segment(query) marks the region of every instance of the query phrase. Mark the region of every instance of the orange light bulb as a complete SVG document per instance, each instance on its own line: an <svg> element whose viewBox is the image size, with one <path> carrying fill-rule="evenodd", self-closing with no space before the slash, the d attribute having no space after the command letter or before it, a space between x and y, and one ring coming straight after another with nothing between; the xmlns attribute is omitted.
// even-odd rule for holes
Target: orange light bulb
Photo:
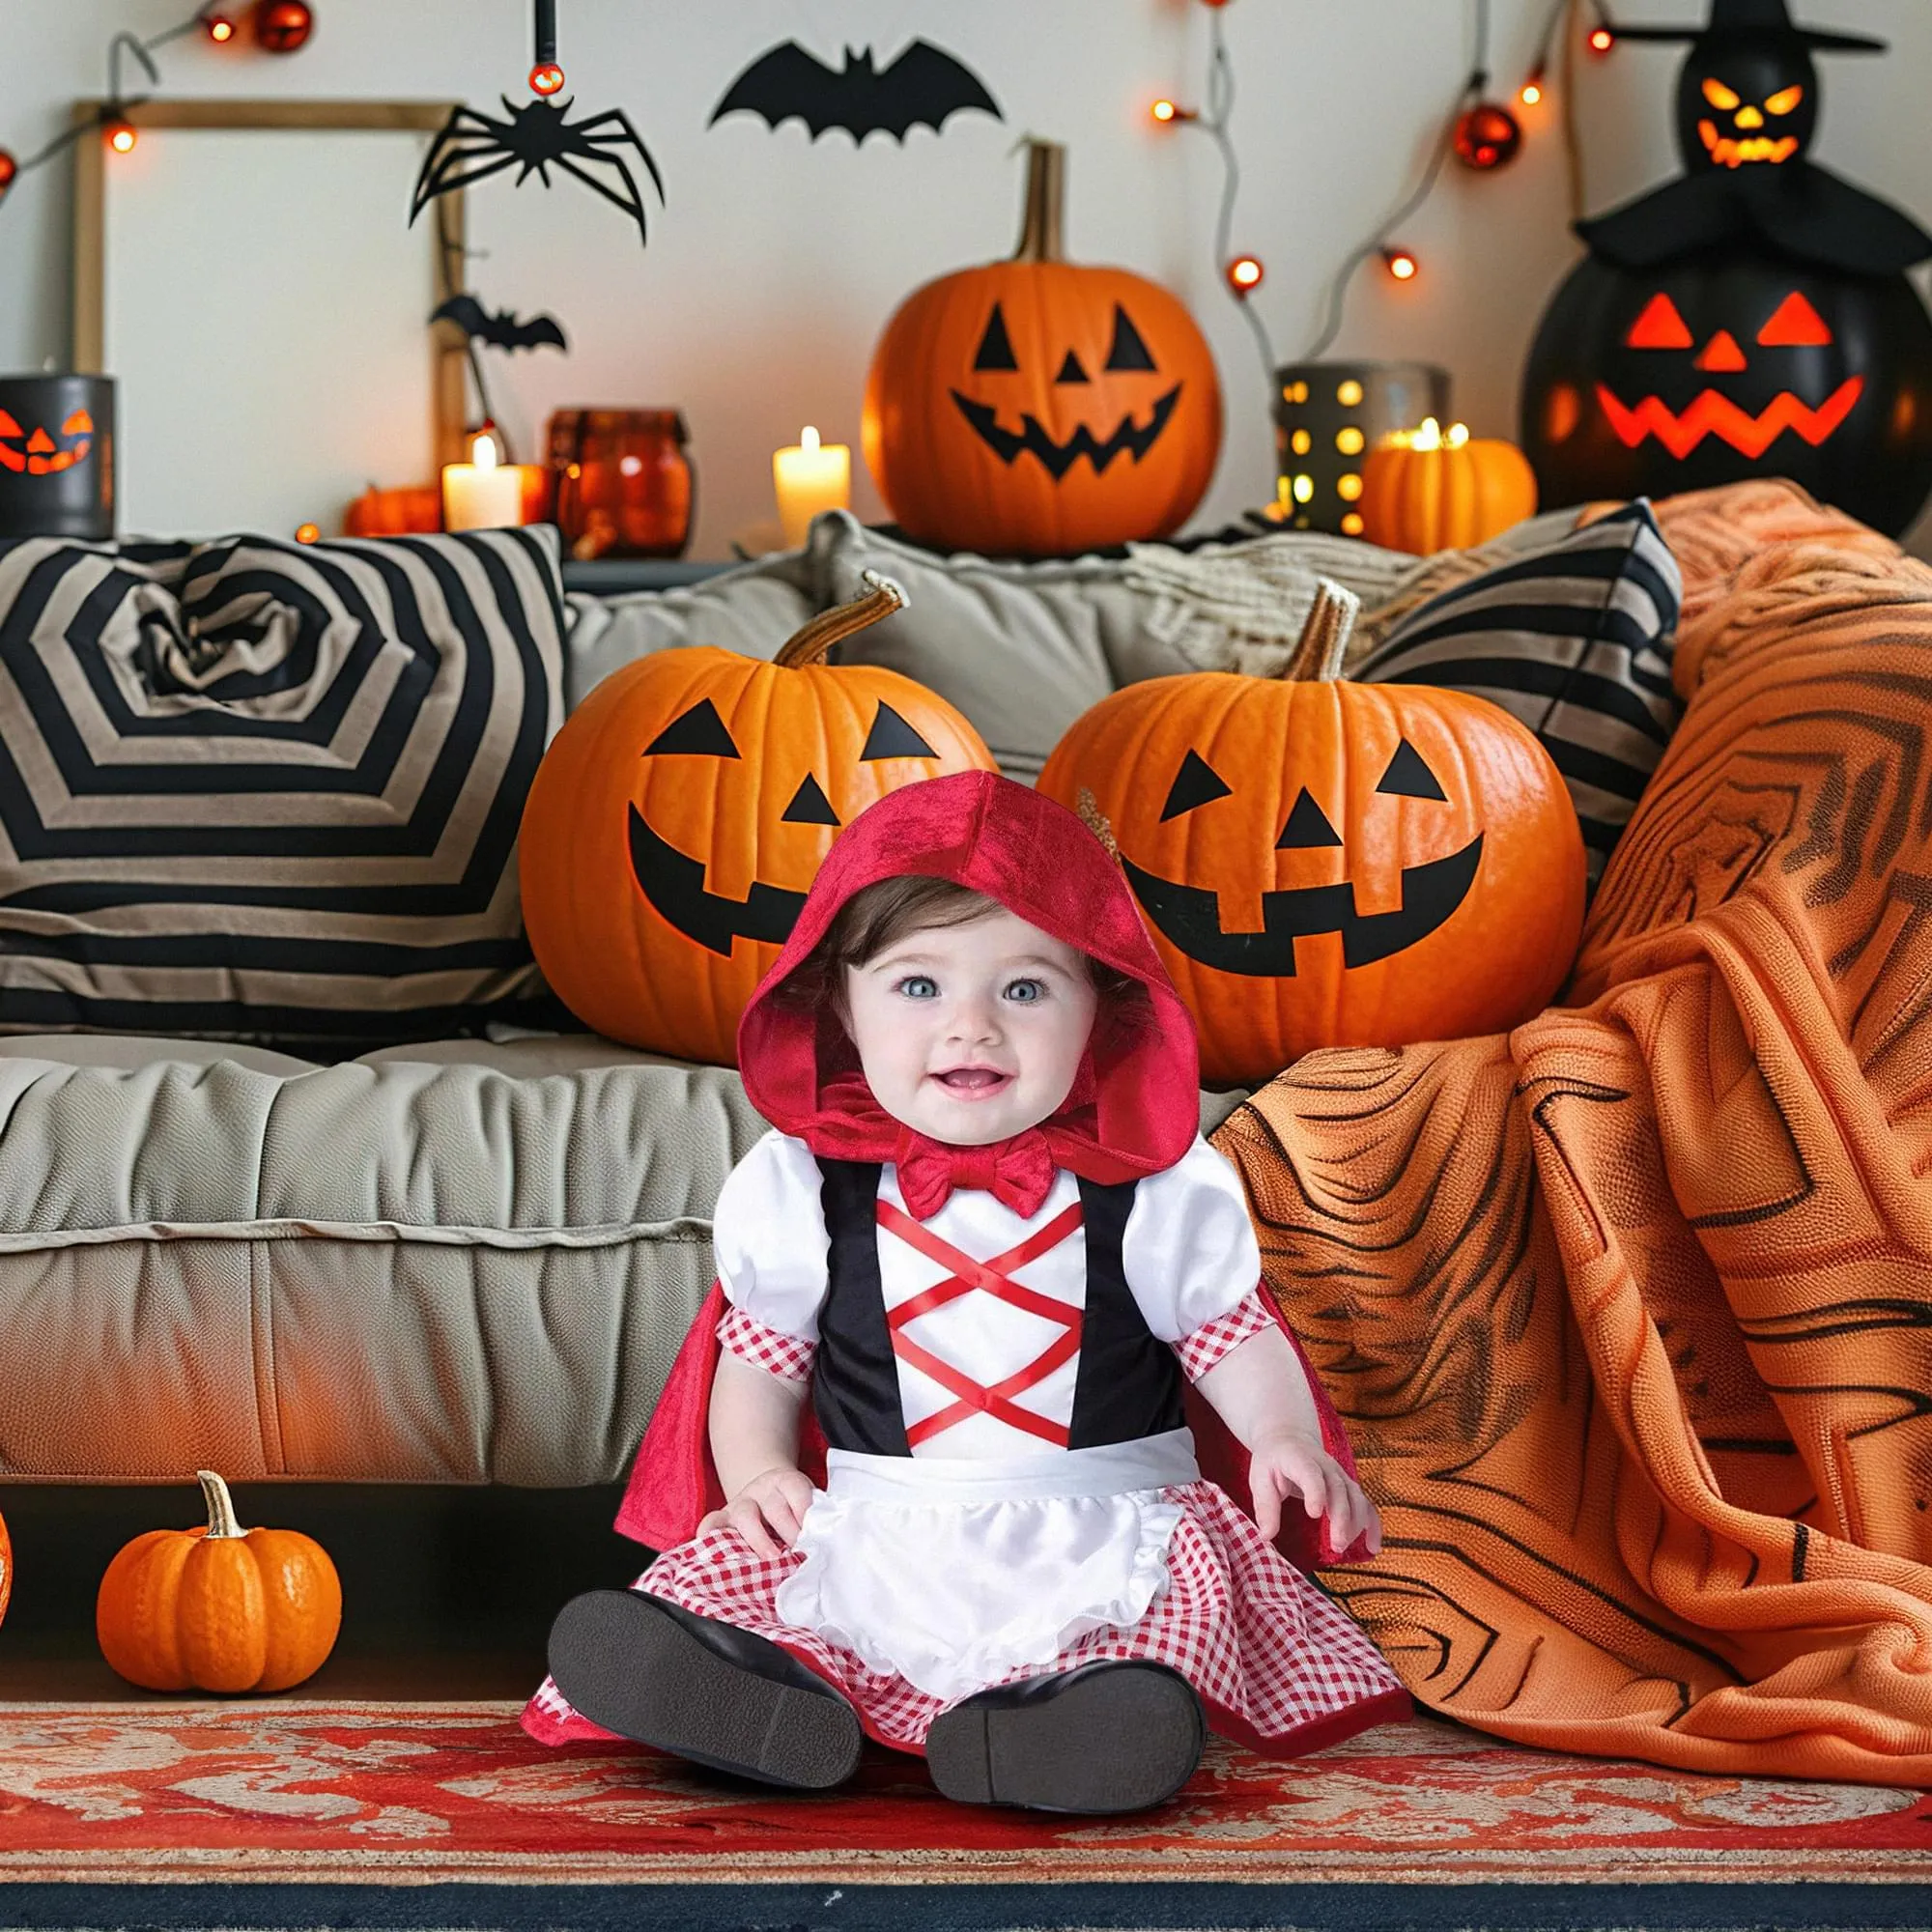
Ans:
<svg viewBox="0 0 1932 1932"><path fill-rule="evenodd" d="M558 94L565 84L564 71L554 61L534 66L528 77L528 83L533 93L547 99Z"/></svg>
<svg viewBox="0 0 1932 1932"><path fill-rule="evenodd" d="M1608 27L1599 26L1592 31L1588 38L1588 43L1593 50L1600 54L1607 53L1614 45L1615 36Z"/></svg>
<svg viewBox="0 0 1932 1932"><path fill-rule="evenodd" d="M217 44L223 44L234 39L237 30L233 19L219 13L208 13L201 15L201 25L208 39Z"/></svg>
<svg viewBox="0 0 1932 1932"><path fill-rule="evenodd" d="M1537 105L1543 98L1541 86L1535 81L1531 80L1524 83L1520 92L1520 99L1523 105Z"/></svg>
<svg viewBox="0 0 1932 1932"><path fill-rule="evenodd" d="M1399 281L1406 281L1415 277L1419 270L1419 263L1414 254L1404 246L1384 247L1381 251L1386 269L1392 277Z"/></svg>
<svg viewBox="0 0 1932 1932"><path fill-rule="evenodd" d="M1151 111L1152 117L1156 122L1169 123L1175 120L1178 112L1177 104L1171 99L1163 98L1153 101Z"/></svg>
<svg viewBox="0 0 1932 1932"><path fill-rule="evenodd" d="M106 142L116 154L127 155L136 147L138 137L137 131L131 124L123 119L115 119L106 124Z"/></svg>
<svg viewBox="0 0 1932 1932"><path fill-rule="evenodd" d="M1260 286L1265 276L1263 263L1256 256L1244 254L1231 260L1225 270L1226 278L1236 295L1244 297Z"/></svg>

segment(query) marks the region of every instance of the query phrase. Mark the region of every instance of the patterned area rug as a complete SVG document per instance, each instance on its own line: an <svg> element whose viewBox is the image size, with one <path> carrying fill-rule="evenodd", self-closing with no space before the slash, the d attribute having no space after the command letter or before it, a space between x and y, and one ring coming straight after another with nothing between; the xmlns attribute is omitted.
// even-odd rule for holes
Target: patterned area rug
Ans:
<svg viewBox="0 0 1932 1932"><path fill-rule="evenodd" d="M173 1704L0 1705L0 1885L213 1882L398 1887L478 1881L510 1887L761 1885L772 1888L1126 1886L1631 1886L1709 1888L1715 1881L1804 1882L1821 1894L1839 1882L1905 1889L1932 1882L1932 1795L1864 1786L1700 1776L1626 1763L1529 1751L1433 1719L1381 1727L1295 1764L1273 1765L1218 1743L1179 1802L1151 1818L1095 1821L954 1807L933 1793L918 1761L876 1751L847 1792L812 1800L764 1795L666 1759L589 1744L547 1751L523 1737L512 1705L249 1701Z"/></svg>

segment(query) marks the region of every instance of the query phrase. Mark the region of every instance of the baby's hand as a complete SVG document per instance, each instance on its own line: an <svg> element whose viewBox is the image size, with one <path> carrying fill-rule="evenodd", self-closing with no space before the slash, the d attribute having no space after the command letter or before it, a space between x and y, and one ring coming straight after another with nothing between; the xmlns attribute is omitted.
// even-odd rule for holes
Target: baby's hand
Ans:
<svg viewBox="0 0 1932 1932"><path fill-rule="evenodd" d="M1371 1554L1381 1548L1381 1530L1378 1513L1359 1486L1318 1441L1298 1433L1284 1431L1265 1435L1251 1450L1250 1482L1255 1520L1264 1535L1272 1540L1281 1528L1282 1501L1289 1495L1299 1495L1310 1517L1327 1519L1331 1543L1338 1551L1347 1549L1366 1532Z"/></svg>
<svg viewBox="0 0 1932 1932"><path fill-rule="evenodd" d="M808 1476L794 1467L772 1467L750 1479L722 1509L709 1513L697 1525L699 1534L721 1527L735 1528L758 1555L776 1558L796 1540L805 1514L813 1499L814 1490Z"/></svg>

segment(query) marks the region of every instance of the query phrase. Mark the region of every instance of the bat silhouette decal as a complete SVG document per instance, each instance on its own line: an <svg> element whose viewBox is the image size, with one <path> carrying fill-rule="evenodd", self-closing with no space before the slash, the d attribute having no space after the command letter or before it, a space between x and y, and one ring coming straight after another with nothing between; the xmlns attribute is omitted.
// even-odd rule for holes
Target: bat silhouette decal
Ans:
<svg viewBox="0 0 1932 1932"><path fill-rule="evenodd" d="M510 352L551 345L567 353L567 338L556 319L546 313L523 319L508 309L490 313L474 295L464 293L445 300L432 312L431 322L446 320L454 323L470 338Z"/></svg>
<svg viewBox="0 0 1932 1932"><path fill-rule="evenodd" d="M980 78L956 57L923 40L915 39L885 68L876 70L871 49L845 49L843 69L835 70L790 40L765 53L740 73L714 110L707 126L735 111L748 110L759 115L775 129L794 115L804 120L813 140L829 128L843 128L859 143L875 130L903 141L909 128L922 124L939 131L951 114L978 109L1001 120L1001 108Z"/></svg>

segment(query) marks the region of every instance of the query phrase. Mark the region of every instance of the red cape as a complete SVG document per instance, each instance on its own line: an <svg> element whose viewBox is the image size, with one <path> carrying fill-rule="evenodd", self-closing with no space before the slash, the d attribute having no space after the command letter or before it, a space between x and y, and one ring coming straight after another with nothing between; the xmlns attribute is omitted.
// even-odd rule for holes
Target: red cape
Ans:
<svg viewBox="0 0 1932 1932"><path fill-rule="evenodd" d="M821 867L789 940L750 1002L738 1029L739 1065L748 1094L764 1119L825 1157L885 1162L894 1159L902 1128L878 1104L858 1073L856 1055L835 1016L790 1007L772 996L817 944L844 901L879 878L916 874L942 877L983 893L1046 932L1142 982L1153 1024L1126 1033L1099 1022L1080 1074L1064 1107L1041 1126L1058 1164L1088 1179L1110 1184L1162 1171L1178 1162L1192 1145L1199 1126L1198 1053L1192 1019L1173 988L1115 861L1076 816L1037 792L987 772L970 772L911 784L873 804L841 834ZM707 1443L708 1404L724 1299L715 1283L684 1342L635 1463L615 1527L655 1550L688 1542L701 1517L724 1502ZM1204 1473L1247 1507L1246 1454L1211 1408L1190 1390L1187 1409ZM1366 1557L1362 1545L1338 1553L1292 1500L1278 1548L1301 1568ZM1325 1447L1352 1476L1354 1464L1339 1418L1310 1370ZM801 1463L816 1485L824 1483L823 1439L807 1409Z"/></svg>

